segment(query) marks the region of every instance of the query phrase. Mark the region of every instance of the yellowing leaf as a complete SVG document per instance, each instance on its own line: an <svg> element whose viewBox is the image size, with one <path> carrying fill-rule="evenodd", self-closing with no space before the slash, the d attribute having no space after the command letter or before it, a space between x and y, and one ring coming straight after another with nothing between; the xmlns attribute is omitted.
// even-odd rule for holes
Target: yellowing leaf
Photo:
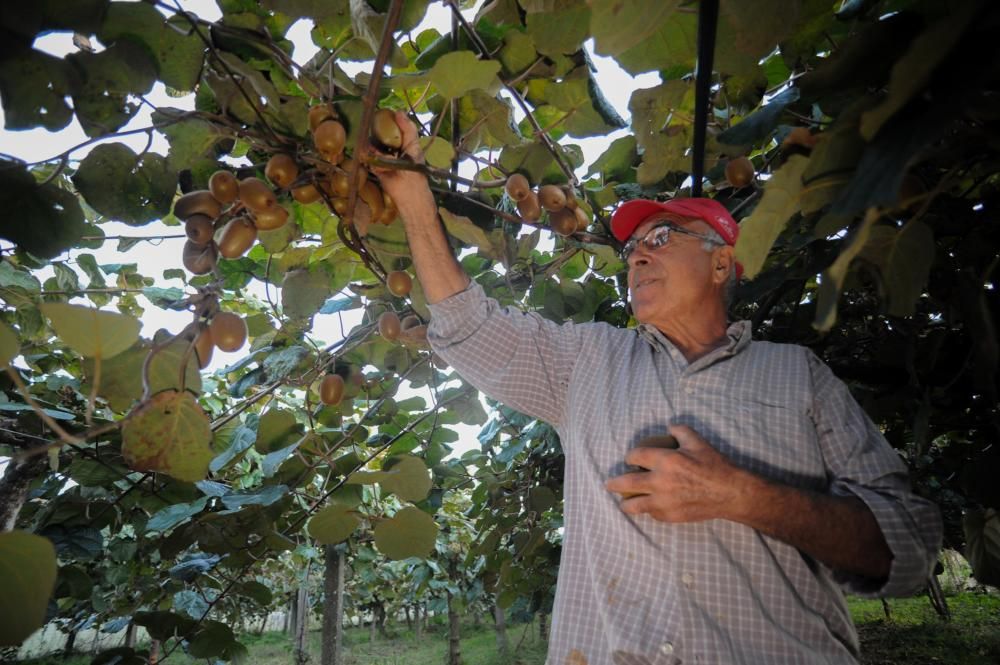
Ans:
<svg viewBox="0 0 1000 665"><path fill-rule="evenodd" d="M124 351L133 345L138 338L141 324L136 318L118 313L99 310L84 306L61 303L44 303L38 307L49 320L52 327L59 339L79 354L86 357L99 357L106 360Z"/></svg>
<svg viewBox="0 0 1000 665"><path fill-rule="evenodd" d="M480 249L486 255L497 260L504 255L502 248L495 247L486 232L477 226L467 217L455 215L445 208L439 207L439 213L448 233L466 244L473 245Z"/></svg>
<svg viewBox="0 0 1000 665"><path fill-rule="evenodd" d="M501 67L500 63L494 60L480 60L472 51L456 51L445 55L438 59L428 74L431 81L437 88L441 96L450 99L457 98L473 90L490 88L496 81L496 77Z"/></svg>
<svg viewBox="0 0 1000 665"><path fill-rule="evenodd" d="M746 278L751 279L759 273L774 242L789 220L799 209L799 198L802 187L802 174L809 162L809 158L799 155L794 155L767 181L762 199L752 214L741 222L740 234L735 248L737 259L743 264Z"/></svg>
<svg viewBox="0 0 1000 665"><path fill-rule="evenodd" d="M432 484L431 478L426 465L423 460L417 457L408 455L403 457L386 472L386 477L380 481L382 488L397 495L401 500L414 502L420 501L427 497Z"/></svg>
<svg viewBox="0 0 1000 665"><path fill-rule="evenodd" d="M0 322L0 367L8 365L20 352L20 343L16 334L12 328L5 323Z"/></svg>
<svg viewBox="0 0 1000 665"><path fill-rule="evenodd" d="M390 559L398 560L413 557L428 557L433 551L438 529L437 525L432 517L415 507L407 507L397 512L394 517L378 524L374 531L374 541L377 548Z"/></svg>
<svg viewBox="0 0 1000 665"><path fill-rule="evenodd" d="M334 544L344 541L353 533L360 521L355 511L350 506L341 504L334 504L325 508L313 516L308 525L308 533L322 544Z"/></svg>
<svg viewBox="0 0 1000 665"><path fill-rule="evenodd" d="M0 595L0 646L17 646L44 623L48 603L56 581L57 565L54 547L49 539L21 531L14 531L0 534L0 578L3 582L3 591Z"/></svg>
<svg viewBox="0 0 1000 665"><path fill-rule="evenodd" d="M155 395L131 414L124 424L122 453L127 464L134 470L162 472L182 481L195 482L204 479L208 472L208 466L213 456L210 444L212 436L208 417L191 393L168 390Z"/></svg>
<svg viewBox="0 0 1000 665"><path fill-rule="evenodd" d="M438 168L449 168L455 157L455 151L451 143L440 137L422 137L420 141L427 163Z"/></svg>

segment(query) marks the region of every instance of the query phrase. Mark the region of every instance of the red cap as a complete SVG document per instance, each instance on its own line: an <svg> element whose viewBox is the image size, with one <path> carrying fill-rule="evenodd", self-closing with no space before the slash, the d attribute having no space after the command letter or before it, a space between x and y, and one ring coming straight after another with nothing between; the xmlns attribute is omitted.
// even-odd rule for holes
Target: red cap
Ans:
<svg viewBox="0 0 1000 665"><path fill-rule="evenodd" d="M713 228L729 246L735 246L739 233L739 226L726 208L715 200L707 198L679 198L664 202L642 199L633 199L621 204L614 213L611 220L611 229L615 237L621 242L627 241L638 227L652 215L663 212L671 213L686 218L703 220ZM738 279L742 276L743 267L738 261L736 265Z"/></svg>

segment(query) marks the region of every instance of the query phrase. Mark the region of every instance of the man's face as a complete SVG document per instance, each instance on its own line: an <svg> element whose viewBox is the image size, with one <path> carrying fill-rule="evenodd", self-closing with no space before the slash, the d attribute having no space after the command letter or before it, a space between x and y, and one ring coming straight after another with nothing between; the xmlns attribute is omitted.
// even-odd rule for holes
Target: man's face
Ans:
<svg viewBox="0 0 1000 665"><path fill-rule="evenodd" d="M689 316L705 306L708 298L719 298L719 292L713 281L713 268L716 251L707 251L703 246L704 240L677 232L671 233L665 246L650 250L640 241L627 260L631 304L634 315L640 323L647 323L663 328L661 324L678 317ZM645 220L632 234L631 238L642 238L653 228L666 222L703 235L713 229L702 220L687 220L666 214L657 214Z"/></svg>

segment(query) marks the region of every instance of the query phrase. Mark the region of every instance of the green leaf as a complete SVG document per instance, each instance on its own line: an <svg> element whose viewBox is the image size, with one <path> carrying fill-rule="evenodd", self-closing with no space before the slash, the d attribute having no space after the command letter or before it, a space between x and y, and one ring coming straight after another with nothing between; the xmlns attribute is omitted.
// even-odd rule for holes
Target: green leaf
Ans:
<svg viewBox="0 0 1000 665"><path fill-rule="evenodd" d="M406 507L397 512L391 519L382 521L374 528L374 545L388 558L398 560L414 557L427 558L433 551L438 531L438 527L433 518L416 507Z"/></svg>
<svg viewBox="0 0 1000 665"><path fill-rule="evenodd" d="M664 69L670 66L693 72L696 54L697 32L697 14L673 12L659 27L655 32L642 42L622 52L616 59L625 71L634 76L647 71Z"/></svg>
<svg viewBox="0 0 1000 665"><path fill-rule="evenodd" d="M215 124L196 118L185 117L185 110L166 107L154 111L151 118L153 125L166 136L169 144L168 162L173 170L178 171L189 167L194 162L204 157L214 157L213 148L224 138ZM184 116L183 120L177 119Z"/></svg>
<svg viewBox="0 0 1000 665"><path fill-rule="evenodd" d="M747 146L756 144L768 137L778 124L782 112L786 107L799 99L800 93L798 88L790 87L769 100L767 104L746 117L739 123L718 135L717 140L721 143L732 145Z"/></svg>
<svg viewBox="0 0 1000 665"><path fill-rule="evenodd" d="M118 412L124 412L143 395L142 371L146 358L152 347L152 342L142 341L109 360L102 360L100 381L97 394L107 400L112 409ZM151 394L170 389L180 389L180 365L187 354L187 365L185 371L185 389L199 394L202 389L201 377L193 351L189 353L190 343L182 339L177 339L154 355L150 362L148 375ZM81 387L82 392L90 392L95 369L93 360L85 359L83 367L86 379Z"/></svg>
<svg viewBox="0 0 1000 665"><path fill-rule="evenodd" d="M22 249L42 258L52 258L78 243L86 228L83 212L75 194L51 183L42 185L21 165L0 159L0 210L17 211L17 215L7 214L0 219L0 237L10 239Z"/></svg>
<svg viewBox="0 0 1000 665"><path fill-rule="evenodd" d="M94 148L81 163L79 169L72 179L81 194L96 211L109 218L137 227L167 215L170 211L177 184L177 173L169 167L165 158L151 152L139 157L126 145L119 143L105 143Z"/></svg>
<svg viewBox="0 0 1000 665"><path fill-rule="evenodd" d="M60 340L82 356L105 359L111 358L132 346L138 338L141 325L137 319L127 315L99 310L84 306L61 303L43 303L38 308L48 318L53 329Z"/></svg>
<svg viewBox="0 0 1000 665"><path fill-rule="evenodd" d="M4 580L4 590L0 597L0 646L18 646L45 622L46 610L55 585L57 574L56 554L52 544L48 539L22 531L0 532L0 579Z"/></svg>
<svg viewBox="0 0 1000 665"><path fill-rule="evenodd" d="M855 257L859 254L867 243L871 235L873 224L880 216L877 209L870 209L860 225L851 233L834 262L823 273L817 295L816 313L813 327L822 332L830 330L836 322L837 314L837 303L850 266Z"/></svg>
<svg viewBox="0 0 1000 665"><path fill-rule="evenodd" d="M615 56L629 49L642 44L659 30L663 24L677 9L681 0L661 0L651 3L646 0L590 0L589 4L591 8L590 30L594 40L594 51L602 55Z"/></svg>
<svg viewBox="0 0 1000 665"><path fill-rule="evenodd" d="M275 450L286 447L290 438L298 439L303 429L302 425L298 423L293 412L289 410L272 408L260 417L257 433L255 447L256 451L262 454L266 454Z"/></svg>
<svg viewBox="0 0 1000 665"><path fill-rule="evenodd" d="M530 12L526 18L527 33L532 37L538 52L551 57L575 53L580 50L584 41L588 36L591 25L591 10L584 2L549 11Z"/></svg>
<svg viewBox="0 0 1000 665"><path fill-rule="evenodd" d="M151 516L146 525L146 531L165 532L179 525L189 521L194 516L203 511L207 504L209 497L203 497L192 502L175 504L166 507Z"/></svg>
<svg viewBox="0 0 1000 665"><path fill-rule="evenodd" d="M13 329L5 323L0 322L0 368L8 366L14 358L20 354L20 342L17 335Z"/></svg>
<svg viewBox="0 0 1000 665"><path fill-rule="evenodd" d="M633 172L633 165L637 158L637 144L634 136L630 135L613 140L608 147L594 162L590 167L585 177L589 177L593 175L600 175L605 182L615 180L629 180Z"/></svg>
<svg viewBox="0 0 1000 665"><path fill-rule="evenodd" d="M70 84L72 72L65 60L29 48L3 60L0 66L0 96L3 102L5 129L10 130L23 130L40 126L52 132L65 128L73 119L73 111L66 101L70 94Z"/></svg>
<svg viewBox="0 0 1000 665"><path fill-rule="evenodd" d="M199 631L188 644L188 653L194 658L200 658L212 659L224 656L236 642L235 636L229 626L217 621L204 621ZM195 618L201 618L200 614Z"/></svg>
<svg viewBox="0 0 1000 665"><path fill-rule="evenodd" d="M134 618L135 624L145 628L152 638L162 641L177 637L185 638L197 625L195 621L185 616L166 611L158 611L152 612L140 611L135 613Z"/></svg>
<svg viewBox="0 0 1000 665"><path fill-rule="evenodd" d="M261 461L261 473L266 478L272 477L280 468L283 463L297 450L303 440L301 439L291 445L271 452L265 455Z"/></svg>
<svg viewBox="0 0 1000 665"><path fill-rule="evenodd" d="M237 588L240 596L249 598L266 609L271 603L273 598L273 593L269 587L260 582L252 580L241 584Z"/></svg>
<svg viewBox="0 0 1000 665"><path fill-rule="evenodd" d="M766 183L763 197L751 215L742 221L739 237L735 249L738 260L743 264L746 278L751 280L759 273L773 244L792 216L799 211L799 199L802 186L802 174L809 162L809 158L799 155L793 155Z"/></svg>
<svg viewBox="0 0 1000 665"><path fill-rule="evenodd" d="M629 102L633 128L638 146L643 155L643 160L637 173L637 179L640 184L652 184L658 182L670 171L689 171L691 162L688 153L690 142L685 131L671 136L661 131L675 112L687 117L693 110L693 85L685 81L675 80L647 89L634 90Z"/></svg>
<svg viewBox="0 0 1000 665"><path fill-rule="evenodd" d="M439 168L450 168L456 155L455 151L451 143L440 137L421 137L420 144L425 156L426 162L432 166Z"/></svg>
<svg viewBox="0 0 1000 665"><path fill-rule="evenodd" d="M163 309L172 309L180 311L185 311L188 306L183 304L177 305L180 301L184 300L185 294L182 289L175 287L164 288L160 287L144 287L142 290L143 295L154 305Z"/></svg>
<svg viewBox="0 0 1000 665"><path fill-rule="evenodd" d="M465 244L475 246L486 255L496 260L502 256L502 249L495 247L486 232L472 222L469 218L455 215L441 206L439 213L448 233Z"/></svg>
<svg viewBox="0 0 1000 665"><path fill-rule="evenodd" d="M268 485L255 490L246 490L227 494L221 497L222 503L230 510L237 510L246 505L256 505L267 506L272 504L284 496L288 493L288 487L285 485Z"/></svg>
<svg viewBox="0 0 1000 665"><path fill-rule="evenodd" d="M332 314L356 308L361 305L361 301L355 298L328 299L321 308L318 313L323 314Z"/></svg>
<svg viewBox="0 0 1000 665"><path fill-rule="evenodd" d="M84 51L68 54L67 59L81 75L73 79L72 94L77 118L86 134L91 137L99 137L115 132L136 115L140 107L130 99L131 95L139 96L148 93L156 80L156 67L150 56L140 45L128 40L110 45L106 50L96 53Z"/></svg>
<svg viewBox="0 0 1000 665"><path fill-rule="evenodd" d="M308 318L317 313L324 304L331 293L329 276L322 270L296 270L286 274L282 284L282 290L281 294L283 313L292 318Z"/></svg>
<svg viewBox="0 0 1000 665"><path fill-rule="evenodd" d="M103 44L111 44L123 38L135 40L144 45L155 61L158 69L160 80L169 87L184 91L194 90L201 70L205 47L200 38L192 31L189 23L181 17L167 19L150 4L129 2L111 2L103 24L98 32L98 37Z"/></svg>
<svg viewBox="0 0 1000 665"><path fill-rule="evenodd" d="M913 314L916 302L927 284L936 249L933 232L929 226L918 219L912 219L897 233L889 255L885 278L889 299L889 314L893 316L908 316Z"/></svg>
<svg viewBox="0 0 1000 665"><path fill-rule="evenodd" d="M134 470L161 472L183 481L194 482L205 478L213 455L210 444L212 438L208 417L191 393L168 390L157 394L130 414L124 425L122 453L127 464Z"/></svg>
<svg viewBox="0 0 1000 665"><path fill-rule="evenodd" d="M316 513L309 522L308 529L309 534L322 544L335 544L346 540L354 531L360 522L359 517L351 506L339 504L333 504Z"/></svg>
<svg viewBox="0 0 1000 665"><path fill-rule="evenodd" d="M473 90L484 90L493 86L497 81L496 77L500 69L500 63L494 60L480 60L472 51L456 51L442 56L435 64L428 74L430 80L435 86L441 96L447 99L452 99L460 97Z"/></svg>
<svg viewBox="0 0 1000 665"><path fill-rule="evenodd" d="M233 432L228 444L221 453L216 456L209 465L209 469L212 473L216 473L227 466L233 461L240 458L244 452L254 445L258 435L257 430L257 419L255 415L238 425ZM215 437L219 436L218 430ZM213 447L216 442L213 440Z"/></svg>
<svg viewBox="0 0 1000 665"><path fill-rule="evenodd" d="M775 49L796 23L801 8L802 0L720 0L717 30L714 69L727 74L747 75L758 67L757 63Z"/></svg>
<svg viewBox="0 0 1000 665"><path fill-rule="evenodd" d="M404 501L417 502L426 498L431 488L432 481L426 465L423 460L417 457L407 455L402 457L388 469L386 477L379 482L382 488L395 494Z"/></svg>

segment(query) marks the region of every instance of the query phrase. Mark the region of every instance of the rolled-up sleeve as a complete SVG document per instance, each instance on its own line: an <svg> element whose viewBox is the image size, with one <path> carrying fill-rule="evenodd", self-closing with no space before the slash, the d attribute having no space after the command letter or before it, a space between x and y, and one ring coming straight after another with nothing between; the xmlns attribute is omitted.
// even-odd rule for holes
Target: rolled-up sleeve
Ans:
<svg viewBox="0 0 1000 665"><path fill-rule="evenodd" d="M882 582L835 571L835 576L848 592L873 597L909 595L923 588L936 561L942 538L942 521L938 506L912 492L904 463L850 394L846 387L821 360L809 352L811 374L814 388L813 414L824 458L831 475L830 493L860 498L872 512L893 555L889 576Z"/></svg>
<svg viewBox="0 0 1000 665"><path fill-rule="evenodd" d="M428 329L428 339L434 351L455 368L462 378L488 396L526 414L560 426L565 411L569 380L579 353L579 332L573 323L559 324L545 319L539 315L502 307L493 299L486 296L481 286L473 281L468 288L430 307L431 319Z"/></svg>

